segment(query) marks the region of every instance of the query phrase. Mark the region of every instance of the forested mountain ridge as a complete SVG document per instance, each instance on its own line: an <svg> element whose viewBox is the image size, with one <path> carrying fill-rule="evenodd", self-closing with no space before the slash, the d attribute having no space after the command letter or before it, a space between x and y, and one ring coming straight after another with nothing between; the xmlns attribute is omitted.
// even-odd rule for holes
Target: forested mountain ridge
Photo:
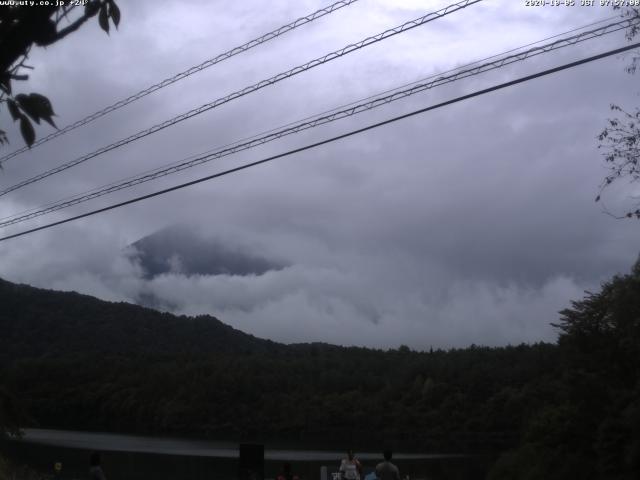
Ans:
<svg viewBox="0 0 640 480"><path fill-rule="evenodd" d="M555 348L551 345L524 346L495 349L476 347L453 351L415 352L406 347L387 351L316 344L286 345L256 338L236 330L211 317L180 317L125 303L106 302L84 295L51 291L0 281L0 327L5 334L0 339L0 372L39 425L75 429L102 429L154 433L187 433L219 437L273 436L280 438L342 437L346 443L375 436L414 437L421 443L443 442L442 449L453 449L450 432L498 432L497 443L513 442L517 428L497 416L509 386L519 386L552 370ZM480 408L485 418L466 416L465 411ZM478 402L491 401L481 409Z"/></svg>
<svg viewBox="0 0 640 480"><path fill-rule="evenodd" d="M590 293L561 312L557 322L559 342L493 348L472 346L462 349L417 352L404 347L387 351L316 344L283 345L246 335L211 317L179 317L128 304L105 302L82 295L41 290L0 280L0 329L0 387L19 399L32 419L27 424L70 429L196 435L222 439L316 441L332 447L376 448L389 443L395 448L458 452L488 452L499 458L489 474L489 479L637 479L640 471L640 262L628 274L614 277L597 293Z"/></svg>
<svg viewBox="0 0 640 480"><path fill-rule="evenodd" d="M16 284L0 279L0 355L0 363L24 358L57 357L73 354L116 354L149 355L203 354L214 352L264 351L275 347L274 342L263 340L237 330L210 316L187 317L174 315L123 302L106 302L93 297L72 292L60 292Z"/></svg>

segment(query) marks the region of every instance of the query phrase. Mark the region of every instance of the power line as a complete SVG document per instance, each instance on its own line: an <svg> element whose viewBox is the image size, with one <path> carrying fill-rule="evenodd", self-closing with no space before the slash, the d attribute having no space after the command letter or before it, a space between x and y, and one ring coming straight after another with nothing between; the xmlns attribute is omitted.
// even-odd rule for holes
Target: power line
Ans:
<svg viewBox="0 0 640 480"><path fill-rule="evenodd" d="M231 49L188 69L163 80L100 110L84 118L62 128L38 140L29 147L25 146L0 158L0 166L8 160L20 154L80 127L92 122L97 119L172 84L223 61L267 42L295 29L351 4L359 0L341 0L305 16L299 18L295 21L274 30L237 47Z"/></svg>
<svg viewBox="0 0 640 480"><path fill-rule="evenodd" d="M101 213L158 196L243 170L281 158L308 150L349 137L423 113L512 86L578 66L640 47L639 42L569 63L487 88L398 116L357 129L352 131L266 158L171 187L132 199L41 226L37 227L0 238L0 242L15 238Z"/></svg>
<svg viewBox="0 0 640 480"><path fill-rule="evenodd" d="M622 15L614 15L548 37L483 58L421 79L359 99L307 117L254 134L218 147L223 148L245 142L276 131L317 117L376 97L391 92L425 81L429 79L475 65L514 52L575 32L619 18ZM153 169L92 189L81 194L75 194L40 206L29 208L13 214L0 218L0 222L16 218L48 207L57 205L63 202L96 192L116 185L120 182L131 180L157 171L198 157L202 155L212 153L216 149L211 149L199 154L195 154L181 160Z"/></svg>
<svg viewBox="0 0 640 480"><path fill-rule="evenodd" d="M523 49L529 47L575 32L622 17L622 15L615 15L557 34L514 48L462 65L457 67L410 82L394 88L383 91L349 103L341 105L317 114L259 133L222 146L225 147L247 140L255 138L261 135L275 131L279 129L293 125L298 122L312 119L335 111L376 97L388 93L394 92L400 89L414 85L435 77L441 75L453 72L479 64ZM633 22L639 20L635 19L626 21ZM606 33L614 33L612 31Z"/></svg>
<svg viewBox="0 0 640 480"><path fill-rule="evenodd" d="M551 36L480 59L418 80L362 98L298 120L266 130L223 145L217 148L224 148L244 142L311 119L327 114L388 93L395 92L403 88L411 86L435 77L460 70L514 52L572 33L619 18L622 15L614 15ZM143 172L137 175L132 176L86 191L81 194L75 194L40 206L29 208L13 214L0 218L0 222L18 217L51 206L95 192L102 189L114 186L121 182L127 181L181 163L216 151L211 149L199 154L195 154L175 162Z"/></svg>
<svg viewBox="0 0 640 480"><path fill-rule="evenodd" d="M208 156L218 154L214 148L205 152L193 155L181 160L117 181L37 207L24 210L15 214L0 218L0 228L15 224L75 205L107 194L161 177L164 172L174 167L180 167L182 162L187 168L215 159ZM488 60L496 59L509 53L515 52L534 45L597 25L621 17L617 15L603 19L518 47L436 74L431 75L425 78L351 102L317 114L223 145L219 149L237 145L297 124L331 113L392 92L396 95L400 89L418 84L427 80L479 64ZM551 50L555 48L560 48L633 26L632 20L623 20L606 26L579 34L572 37L562 39L552 45L546 45L540 48ZM532 52L520 52L532 57Z"/></svg>
<svg viewBox="0 0 640 480"><path fill-rule="evenodd" d="M465 8L483 0L464 0L434 12L430 13L401 25L342 48L311 61L242 89L170 119L83 156L40 174L18 183L1 191L0 196L4 195L85 162L102 154L157 132L175 124L200 114L236 99L296 75L365 47L381 41Z"/></svg>
<svg viewBox="0 0 640 480"><path fill-rule="evenodd" d="M410 83L414 87L402 91L390 90L393 94L386 97L369 97L363 100L375 99L374 101L358 105L356 101L348 104L355 107L340 111L330 110L334 114L319 118L320 114L310 117L297 124L293 123L286 125L295 127L282 130L273 129L267 133L276 132L260 138L256 136L251 137L244 143L240 141L232 143L213 153L207 152L198 156L194 155L180 163L176 162L170 166L153 170L127 179L119 183L115 182L38 208L0 219L0 228L18 223L111 193L159 178L239 151L258 146L281 137L356 114L437 86L508 65L517 61L522 61L534 56L618 31L631 26L632 21L624 20L573 36L486 64L445 77L441 76L434 81L420 85L415 82ZM314 117L314 122L303 122ZM500 55L495 55L488 58L495 58ZM436 77L433 75L424 80ZM233 148L225 148L233 144ZM555 38L560 35L556 35L550 38Z"/></svg>
<svg viewBox="0 0 640 480"><path fill-rule="evenodd" d="M275 129L260 137L255 136L243 141L235 142L216 151L194 156L166 167L162 167L121 181L112 183L23 213L0 219L0 228L16 224L109 194L179 172L186 169L270 142L283 137L358 114L436 87L493 70L543 54L624 29L639 22L627 19L561 39L486 63L470 68L461 67L453 74L446 76L433 75L424 80L423 83L414 82L410 84L410 88L392 90L390 95L368 97L364 103L351 103L348 108L340 110L335 109L304 120L298 123L292 123L279 130Z"/></svg>

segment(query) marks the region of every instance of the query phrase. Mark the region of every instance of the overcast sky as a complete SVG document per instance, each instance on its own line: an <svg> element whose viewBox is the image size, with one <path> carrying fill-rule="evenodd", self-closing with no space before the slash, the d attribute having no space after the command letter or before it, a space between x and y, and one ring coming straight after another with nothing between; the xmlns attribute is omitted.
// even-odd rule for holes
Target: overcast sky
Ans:
<svg viewBox="0 0 640 480"><path fill-rule="evenodd" d="M623 72L628 59L616 56L437 110L325 146L102 215L0 243L0 276L8 280L58 290L74 290L109 300L135 301L149 295L179 314L210 314L243 331L282 342L316 341L387 348L404 344L417 349L475 344L496 345L555 340L557 312L617 272L627 272L639 253L638 222L613 220L593 200L606 172L597 139L614 102L632 108L638 104L638 79ZM133 175L388 89L612 16L614 12L606 7L526 7L523 0L486 1L361 50L203 114L0 199L2 217ZM224 1L120 0L121 28L107 36L94 21L52 47L32 51L30 80L18 88L49 96L61 127L154 83L326 5L330 0ZM95 122L5 163L0 179L3 188L217 98L376 33L448 5L449 1L363 0L164 89ZM382 108L294 136L2 231L11 233L252 161L501 82L627 44L622 32L435 89ZM149 278L126 246L172 224L227 251L236 249L286 267L252 275L192 275L179 269ZM624 185L605 196L606 205L617 214L625 209L634 186ZM0 119L12 142L5 153L22 144L4 109ZM46 124L37 128L38 137L50 132Z"/></svg>

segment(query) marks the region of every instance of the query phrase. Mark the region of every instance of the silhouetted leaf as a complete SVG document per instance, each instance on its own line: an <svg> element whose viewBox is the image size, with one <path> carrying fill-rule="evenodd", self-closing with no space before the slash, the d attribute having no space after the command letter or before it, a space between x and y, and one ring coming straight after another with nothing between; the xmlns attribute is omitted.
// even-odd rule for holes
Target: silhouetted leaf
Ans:
<svg viewBox="0 0 640 480"><path fill-rule="evenodd" d="M13 100L9 99L7 102L8 109L14 121L18 120L21 116L18 106Z"/></svg>
<svg viewBox="0 0 640 480"><path fill-rule="evenodd" d="M600 199L600 195L599 195L595 198L595 202L598 202Z"/></svg>
<svg viewBox="0 0 640 480"><path fill-rule="evenodd" d="M29 147L31 147L35 140L35 132L31 123L27 117L23 115L21 118L20 126L20 130L23 138Z"/></svg>
<svg viewBox="0 0 640 480"><path fill-rule="evenodd" d="M99 15L99 19L98 17L100 27L108 34L109 32L108 13L106 5L103 5L100 9Z"/></svg>
<svg viewBox="0 0 640 480"><path fill-rule="evenodd" d="M53 111L51 103L47 97L37 93L32 93L28 95L22 94L17 95L16 99L22 110L28 114L35 122L39 124L41 119L43 119L56 128L57 128L52 118L55 114ZM12 114L15 121L19 117L20 113L15 108Z"/></svg>
<svg viewBox="0 0 640 480"><path fill-rule="evenodd" d="M30 95L20 94L15 97L22 110L28 114L36 123L40 124L40 116L39 111L37 106Z"/></svg>
<svg viewBox="0 0 640 480"><path fill-rule="evenodd" d="M4 130L0 130L0 145L4 145L6 142L7 144L9 143L8 139ZM2 164L0 162L0 169L2 168Z"/></svg>
<svg viewBox="0 0 640 480"><path fill-rule="evenodd" d="M91 0L90 2L85 5L85 16L90 17L95 16L98 12L100 8L100 4L99 1L95 0Z"/></svg>
<svg viewBox="0 0 640 480"><path fill-rule="evenodd" d="M42 118L49 124L53 127L57 129L59 129L58 128L54 121L51 117L52 116L46 116L48 117L43 116Z"/></svg>
<svg viewBox="0 0 640 480"><path fill-rule="evenodd" d="M41 114L48 115L54 115L51 103L48 98L43 95L36 93L31 93L29 96L32 101L37 105L39 110Z"/></svg>
<svg viewBox="0 0 640 480"><path fill-rule="evenodd" d="M119 7L116 5L115 1L111 0L109 2L109 13L113 21L113 22L117 29L120 22L120 20L121 16Z"/></svg>
<svg viewBox="0 0 640 480"><path fill-rule="evenodd" d="M38 113L38 117L45 120L48 123L54 127L57 128L51 117L55 115L51 103L48 98L40 94L36 93L32 93L28 96L29 102L34 110Z"/></svg>

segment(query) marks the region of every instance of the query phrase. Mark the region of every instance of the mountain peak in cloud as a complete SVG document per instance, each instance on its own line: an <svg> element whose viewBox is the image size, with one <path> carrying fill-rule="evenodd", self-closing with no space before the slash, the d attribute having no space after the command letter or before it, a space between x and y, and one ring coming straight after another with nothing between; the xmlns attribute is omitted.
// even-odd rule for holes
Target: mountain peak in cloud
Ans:
<svg viewBox="0 0 640 480"><path fill-rule="evenodd" d="M282 262L276 261L251 252L245 246L231 245L215 237L209 237L197 232L194 228L184 225L172 225L144 237L129 245L127 254L130 258L138 263L143 270L145 278L150 279L162 274L175 273L188 276L193 275L260 275L272 270L279 270L287 266Z"/></svg>

